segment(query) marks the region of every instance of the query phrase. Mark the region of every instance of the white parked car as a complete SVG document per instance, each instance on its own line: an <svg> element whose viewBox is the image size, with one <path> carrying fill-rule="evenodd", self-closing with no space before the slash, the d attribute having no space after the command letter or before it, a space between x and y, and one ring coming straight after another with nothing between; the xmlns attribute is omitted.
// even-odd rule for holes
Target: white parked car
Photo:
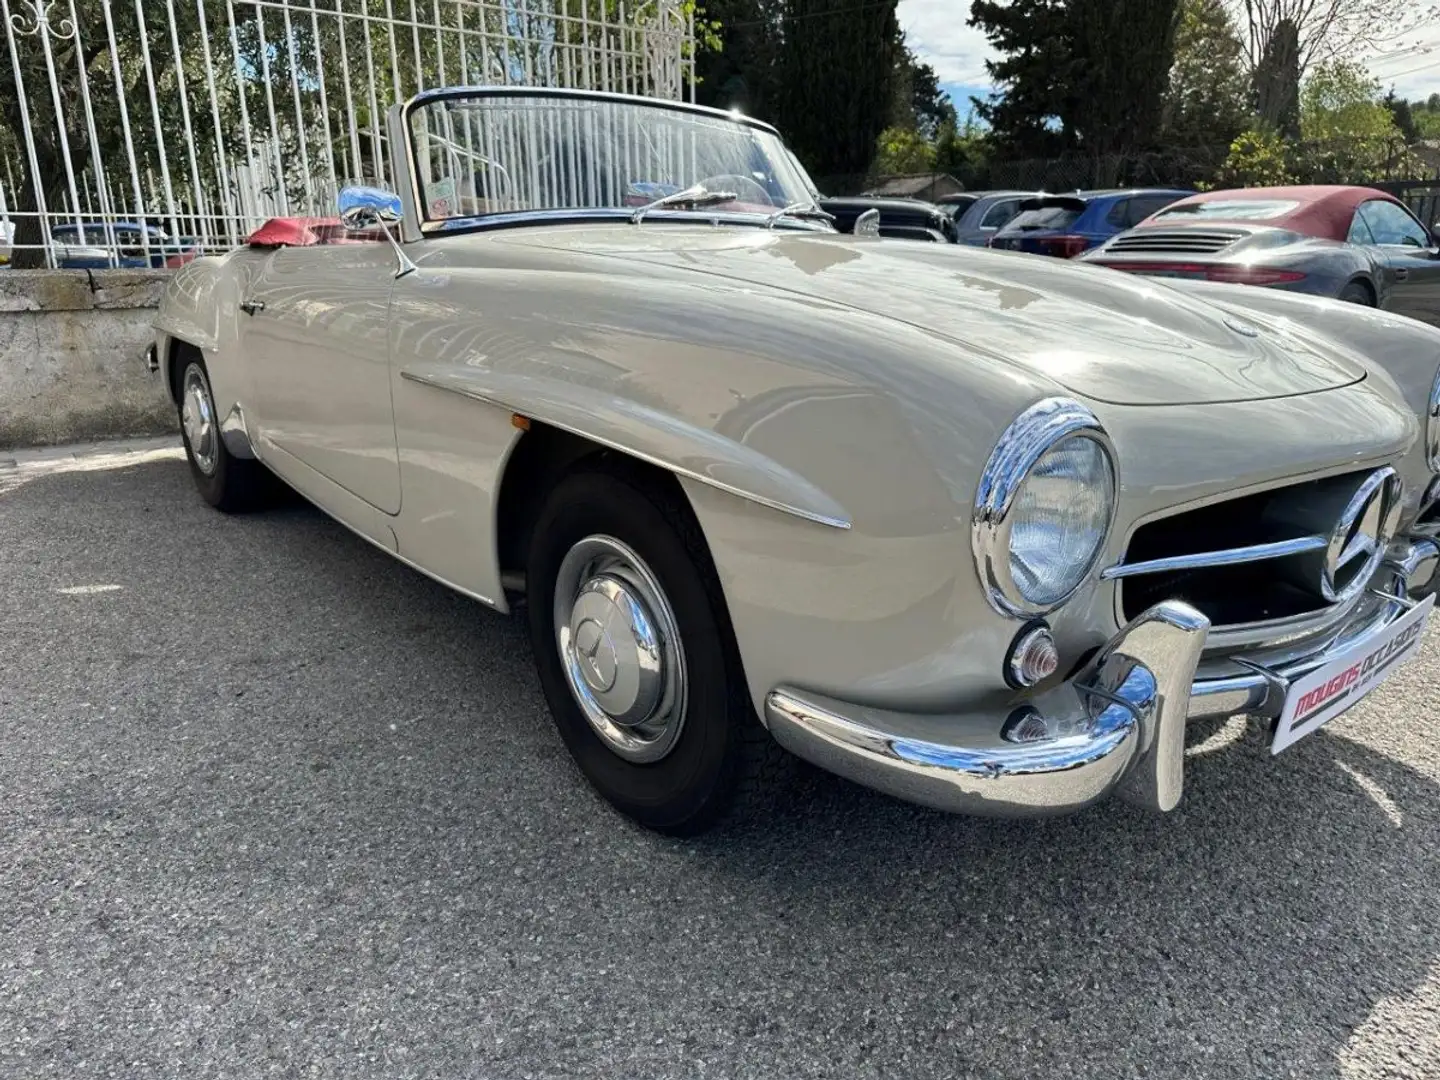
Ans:
<svg viewBox="0 0 1440 1080"><path fill-rule="evenodd" d="M202 496L225 511L255 506L272 473L380 549L501 613L525 607L541 684L565 743L583 773L614 806L656 830L694 833L748 806L795 754L899 797L966 813L1029 814L1076 810L1112 794L1163 812L1181 799L1187 723L1243 713L1267 718L1278 752L1354 703L1413 651L1431 607L1440 520L1440 331L1410 320L1323 299L1223 285L1165 283L1058 259L836 234L774 129L752 120L683 104L581 92L464 87L422 94L389 115L396 193L354 188L342 195L339 222L274 222L238 252L198 260L175 276L159 312L153 360L179 408L190 465Z"/></svg>

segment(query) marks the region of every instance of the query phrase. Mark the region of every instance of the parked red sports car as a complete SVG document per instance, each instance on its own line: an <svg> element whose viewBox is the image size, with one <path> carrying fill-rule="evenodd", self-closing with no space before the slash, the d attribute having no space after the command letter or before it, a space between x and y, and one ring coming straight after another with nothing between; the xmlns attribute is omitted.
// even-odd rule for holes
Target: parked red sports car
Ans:
<svg viewBox="0 0 1440 1080"><path fill-rule="evenodd" d="M1295 186L1214 191L1191 196L1174 203L1082 257L1088 261L1139 274L1259 285L1333 297L1388 309L1440 325L1440 225L1432 232L1398 199L1374 188L1351 186Z"/></svg>

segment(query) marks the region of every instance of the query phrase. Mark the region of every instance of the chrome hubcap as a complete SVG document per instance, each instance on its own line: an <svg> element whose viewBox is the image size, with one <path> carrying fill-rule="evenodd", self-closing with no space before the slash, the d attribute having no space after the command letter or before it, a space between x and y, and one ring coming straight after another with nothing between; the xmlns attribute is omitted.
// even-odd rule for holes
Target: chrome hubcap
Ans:
<svg viewBox="0 0 1440 1080"><path fill-rule="evenodd" d="M637 763L655 762L670 753L683 726L686 698L685 659L673 610L653 573L631 548L610 536L590 536L576 544L564 558L557 575L554 609L557 643L568 684L590 725L614 753Z"/></svg>
<svg viewBox="0 0 1440 1080"><path fill-rule="evenodd" d="M214 410L208 387L198 366L191 366L186 372L183 390L181 417L184 436L198 468L206 475L213 474L218 456L217 432L214 417Z"/></svg>

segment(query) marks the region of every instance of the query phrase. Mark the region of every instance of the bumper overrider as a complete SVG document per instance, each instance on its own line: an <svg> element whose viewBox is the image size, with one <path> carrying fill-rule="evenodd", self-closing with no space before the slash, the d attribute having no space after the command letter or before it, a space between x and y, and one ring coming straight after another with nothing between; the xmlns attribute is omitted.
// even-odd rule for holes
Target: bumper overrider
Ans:
<svg viewBox="0 0 1440 1080"><path fill-rule="evenodd" d="M1027 743L1008 742L1001 733L1017 713L918 716L853 705L783 687L767 695L766 720L775 739L792 752L836 774L903 799L948 811L991 816L1029 816L1073 812L1112 795L1142 807L1168 812L1178 804L1183 790L1185 731L1189 720L1246 715L1278 720L1291 684L1368 641L1378 641L1413 606L1409 593L1428 591L1440 551L1431 539L1418 539L1392 553L1372 582L1371 603L1358 605L1347 623L1314 648L1267 667L1241 659L1227 674L1199 675L1210 622L1192 606L1177 602L1158 603L1127 625L1072 679L1025 706L1056 736Z"/></svg>

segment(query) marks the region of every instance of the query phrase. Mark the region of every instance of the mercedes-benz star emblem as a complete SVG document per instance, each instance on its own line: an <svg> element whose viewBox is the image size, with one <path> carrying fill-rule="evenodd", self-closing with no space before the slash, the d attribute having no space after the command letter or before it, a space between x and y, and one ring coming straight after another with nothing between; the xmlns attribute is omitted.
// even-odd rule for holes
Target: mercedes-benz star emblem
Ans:
<svg viewBox="0 0 1440 1080"><path fill-rule="evenodd" d="M1347 505L1329 539L1321 571L1321 591L1326 600L1333 602L1350 596L1372 576L1385 551L1390 538L1385 535L1390 497L1390 480L1395 471L1387 467L1371 474L1359 487Z"/></svg>

